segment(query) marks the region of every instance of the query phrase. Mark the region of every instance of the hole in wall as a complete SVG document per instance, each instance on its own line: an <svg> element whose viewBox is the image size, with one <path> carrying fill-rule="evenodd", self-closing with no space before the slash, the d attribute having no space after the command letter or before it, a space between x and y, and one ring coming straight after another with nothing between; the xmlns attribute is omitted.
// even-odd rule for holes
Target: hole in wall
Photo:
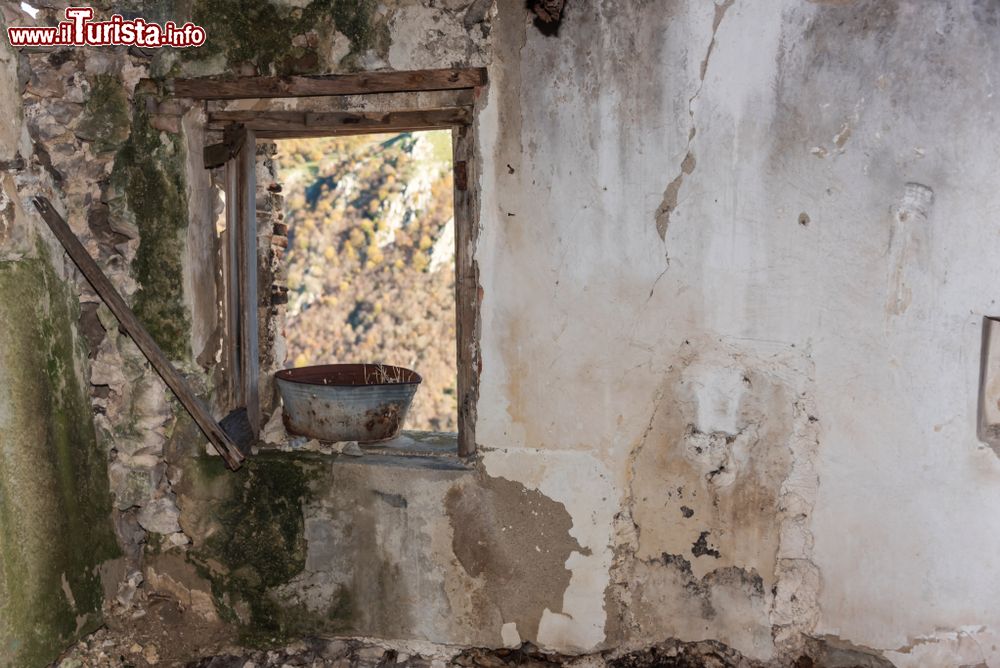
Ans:
<svg viewBox="0 0 1000 668"><path fill-rule="evenodd" d="M562 22L565 5L565 0L527 0L526 5L529 10L535 15L534 24L543 35L550 36L557 36Z"/></svg>

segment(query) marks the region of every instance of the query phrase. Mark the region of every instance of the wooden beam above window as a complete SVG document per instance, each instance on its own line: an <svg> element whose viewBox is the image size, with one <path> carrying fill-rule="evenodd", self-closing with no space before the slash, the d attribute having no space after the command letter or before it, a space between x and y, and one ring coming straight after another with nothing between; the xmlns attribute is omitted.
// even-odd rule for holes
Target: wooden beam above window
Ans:
<svg viewBox="0 0 1000 668"><path fill-rule="evenodd" d="M472 118L471 109L463 107L430 110L379 112L314 112L292 111L229 111L209 112L209 127L215 130L237 122L255 130L258 138L274 138L377 133L410 130L424 130L468 125Z"/></svg>
<svg viewBox="0 0 1000 668"><path fill-rule="evenodd" d="M166 89L176 96L202 100L255 98L296 97L367 94L466 89L485 85L487 81L486 68L450 68L429 70L364 72L351 74L300 76L226 78L220 77L178 78L168 80Z"/></svg>

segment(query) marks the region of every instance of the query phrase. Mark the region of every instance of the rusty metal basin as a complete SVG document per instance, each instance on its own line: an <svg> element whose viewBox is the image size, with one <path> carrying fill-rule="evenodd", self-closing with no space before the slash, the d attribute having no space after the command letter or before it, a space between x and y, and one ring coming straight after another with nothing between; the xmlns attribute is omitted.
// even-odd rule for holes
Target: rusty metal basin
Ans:
<svg viewBox="0 0 1000 668"><path fill-rule="evenodd" d="M354 441L369 443L391 439L399 433L414 395L422 379L416 372L400 367L376 364L334 364L287 369L277 372L275 377L283 402L283 419L286 429L291 433L327 441Z"/></svg>

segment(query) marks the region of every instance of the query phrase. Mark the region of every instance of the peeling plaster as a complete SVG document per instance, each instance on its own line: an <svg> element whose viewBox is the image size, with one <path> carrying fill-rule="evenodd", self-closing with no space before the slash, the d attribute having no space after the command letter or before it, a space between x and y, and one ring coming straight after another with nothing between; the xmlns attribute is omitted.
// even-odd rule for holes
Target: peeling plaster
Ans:
<svg viewBox="0 0 1000 668"><path fill-rule="evenodd" d="M924 666L936 666L953 665L990 667L1000 663L1000 635L996 631L981 625L971 625L952 629L942 629L912 638L905 646L886 651L886 658L899 668L920 668Z"/></svg>
<svg viewBox="0 0 1000 668"><path fill-rule="evenodd" d="M569 585L563 594L560 610L544 610L537 632L537 642L540 646L557 651L582 652L594 649L605 640L606 612L604 608L605 590L608 586L612 555L610 534L615 510L613 501L619 497L610 475L603 463L586 452L555 452L518 450L486 451L482 460L485 471L490 475L516 481L563 505L574 521L569 533L579 544L582 551L573 551L565 563L572 574Z"/></svg>
<svg viewBox="0 0 1000 668"><path fill-rule="evenodd" d="M345 497L332 484L303 508L304 572L275 592L339 628L467 643L512 645L527 639L557 651L580 652L611 643L644 646L667 637L707 639L707 647L785 666L795 650L824 643L827 655L865 665L932 665L995 664L995 597L987 586L998 528L994 514L1000 469L974 438L973 407L980 315L993 307L991 269L1000 247L990 215L998 206L991 168L998 149L997 99L982 66L999 61L996 9L986 3L925 5L907 0L797 3L572 3L556 39L531 29L523 7L500 13L481 2L388 2L378 17L393 42L351 59L352 39L339 32L317 47L328 68L489 64L491 85L478 120L482 159L483 392L479 407L483 469L472 483L395 468L332 473L340 465L312 464L353 491ZM0 105L19 121L0 133L0 159L26 163L4 178L3 227L20 237L4 241L4 262L35 251L22 243L36 223L23 209L26 189L58 194L74 228L95 251L109 252L84 203L106 198L114 233L135 234L125 210L97 186L109 165L71 131L92 85L72 62L50 63L22 83L9 50L2 49L2 87L28 86L26 123L39 141L34 150L17 104ZM148 382L128 341L98 308L107 336L92 350L95 419L117 454L110 471L123 512L160 494L159 507L174 512L159 484L185 477L159 468L163 448L179 453L200 438L173 424L159 385ZM444 510L450 493L510 501L502 486L544 513L519 531L553 530L552 560L539 566L552 582L521 611L506 611ZM182 493L180 526L200 540L211 525L212 484L206 483L203 508ZM121 70L129 93L147 64L123 53L122 62L92 61L91 74ZM139 240L124 242L115 281L128 296L137 288L127 269ZM178 64L184 72L226 70L224 58ZM192 147L199 143L188 117L155 119L164 128L180 122ZM379 592L369 607L350 603L351 591ZM150 584L188 596L175 580L156 576ZM107 411L136 417L116 433ZM212 330L198 324L188 333L198 345ZM504 555L516 571L534 562ZM669 272L660 253L670 233ZM187 171L199 169L189 149Z"/></svg>
<svg viewBox="0 0 1000 668"><path fill-rule="evenodd" d="M818 570L811 563L812 539L808 527L818 481L813 468L818 442L818 420L810 398L814 372L809 358L793 349L734 342L700 341L687 341L678 352L653 400L653 413L645 432L631 453L626 511L619 517L614 597L625 627L637 635L697 639L707 624L722 630L719 639L747 655L766 661L775 654L771 629L780 631L774 638L783 643L811 630L817 619ZM631 590L631 582L644 582L642 589ZM781 531L770 530L778 522Z"/></svg>
<svg viewBox="0 0 1000 668"><path fill-rule="evenodd" d="M550 608L562 609L564 594L571 582L572 570L570 563L583 549L569 533L573 522L565 507L534 489L504 478L488 478L457 486L447 493L445 505L453 533L452 550L467 574L482 583L482 594L497 607L504 624L514 623L516 628L538 630Z"/></svg>
<svg viewBox="0 0 1000 668"><path fill-rule="evenodd" d="M913 297L912 281L918 280L927 272L929 260L927 250L933 240L929 217L934 202L934 191L927 186L917 183L907 183L899 203L893 213L889 237L888 260L889 272L886 309L887 317L902 315L909 307Z"/></svg>

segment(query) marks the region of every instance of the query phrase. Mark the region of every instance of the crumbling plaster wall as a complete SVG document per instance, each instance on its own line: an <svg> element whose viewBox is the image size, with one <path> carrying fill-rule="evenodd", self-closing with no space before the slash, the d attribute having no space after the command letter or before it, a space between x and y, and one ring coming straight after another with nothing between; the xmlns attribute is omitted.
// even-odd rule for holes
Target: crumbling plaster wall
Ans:
<svg viewBox="0 0 1000 668"><path fill-rule="evenodd" d="M760 660L780 656L801 631L874 648L899 665L996 663L995 546L999 462L974 436L980 317L995 308L993 259L1000 249L992 213L997 203L991 166L998 147L997 104L989 74L997 65L997 4L892 2L569 3L557 38L524 27L522 16L501 14L484 129L483 230L478 254L483 284L483 373L478 428L485 472L523 482L566 506L583 551L572 556L563 610L548 610L537 635L544 644L585 649L606 642L642 643L656 637L717 638Z"/></svg>
<svg viewBox="0 0 1000 668"><path fill-rule="evenodd" d="M817 638L857 662L909 665L991 662L993 617L989 607L990 521L978 512L979 531L966 532L964 518L988 502L998 464L973 438L979 319L992 305L982 267L997 243L989 229L990 194L982 167L993 149L990 87L968 58L996 58L985 44L996 27L986 5L922 7L908 3L724 3L570 3L557 38L540 35L524 12L502 8L492 26L489 92L478 119L482 229L477 254L483 290L483 369L476 473L444 482L419 471L394 472L389 485L378 468L353 463L336 487L303 504L306 548L341 555L369 547L375 556L325 571L311 560L282 590L293 601L321 610L345 591L400 603L389 618L369 617L350 629L460 643L534 641L549 649L580 653L607 646L644 646L666 637L718 640L755 659L782 665ZM493 508L487 490L499 480L521 485L520 495L539 494L549 520L567 512L572 523L554 522L567 555L556 582L561 593L510 606L511 576L529 557L502 549L509 536L525 537L533 524L498 520L499 533L460 521L450 488ZM401 531L433 550L430 559L399 559L394 541ZM394 566L392 590L377 587L384 558ZM420 615L413 615L405 591L422 591ZM496 546L475 556L462 552L466 544ZM529 560L548 570L553 556L536 553ZM452 552L440 549L440 532L452 533ZM429 582L446 582L446 597L426 589ZM446 499L441 515L428 497ZM958 110L978 109L975 123ZM945 219L949 234L931 233Z"/></svg>
<svg viewBox="0 0 1000 668"><path fill-rule="evenodd" d="M219 383L213 237L215 198L199 161L201 110L134 89L141 76L313 72L487 64L492 79L477 122L481 197L482 377L478 429L480 454L469 471L271 455L233 477L201 455L203 441L83 282L78 283L97 433L109 457L117 527L128 562L117 603L131 605L136 591L181 592L200 615L241 625L247 642L319 630L500 646L528 640L565 652L648 645L667 638L719 640L746 656L782 665L812 636L877 666L879 654L900 665L996 663L991 593L996 527L990 514L1000 467L973 435L979 320L993 305L987 269L1000 241L989 225L996 197L987 179L998 139L989 70L997 61L998 10L992 2L629 2L569 3L557 37L542 36L520 3L474 1L235 3L203 1L176 13L170 2L142 11L155 21L190 14L220 38L202 52L152 54L111 49L20 54L27 137L13 133L32 172L191 377L208 391ZM17 192L22 240L37 222L27 210L36 182ZM248 529L233 528L234 507L259 514ZM8 2L5 20L28 21Z"/></svg>

